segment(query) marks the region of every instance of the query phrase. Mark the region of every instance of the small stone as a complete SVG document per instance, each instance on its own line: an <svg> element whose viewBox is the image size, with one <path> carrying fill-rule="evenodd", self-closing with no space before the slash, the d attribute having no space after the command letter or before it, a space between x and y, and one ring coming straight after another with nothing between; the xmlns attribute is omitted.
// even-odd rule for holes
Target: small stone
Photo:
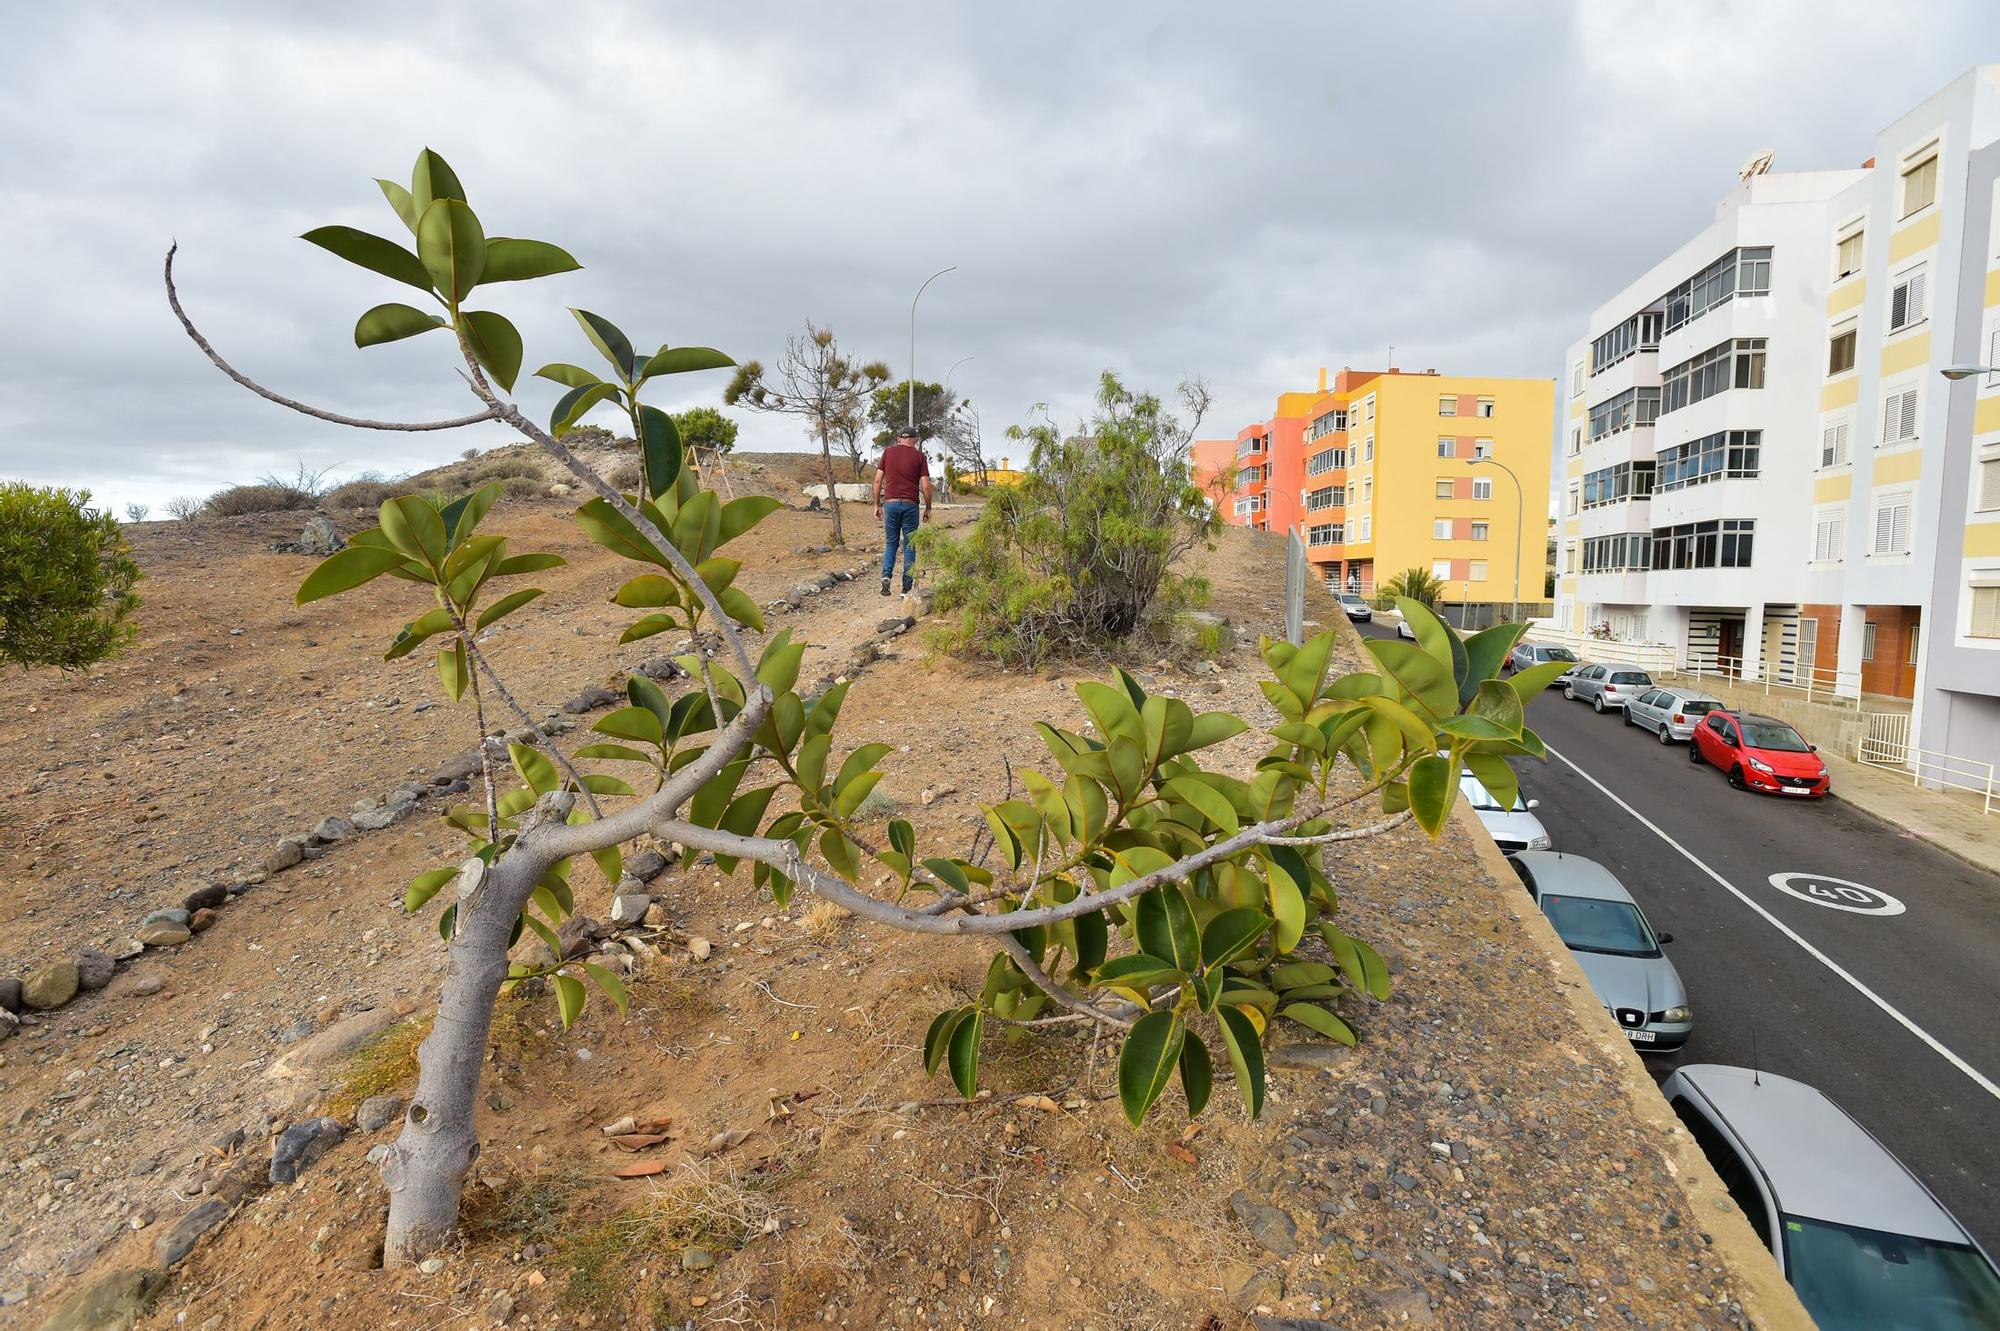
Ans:
<svg viewBox="0 0 2000 1331"><path fill-rule="evenodd" d="M178 907L164 907L149 912L139 921L142 925L158 923L166 923L185 926L189 923L192 913L189 909Z"/></svg>
<svg viewBox="0 0 2000 1331"><path fill-rule="evenodd" d="M303 851L299 841L288 839L278 843L266 858L264 868L267 873L281 872L300 863L303 857Z"/></svg>
<svg viewBox="0 0 2000 1331"><path fill-rule="evenodd" d="M376 1132L400 1118L404 1102L400 1096L392 1094L382 1094L365 1098L356 1109L356 1125L363 1132Z"/></svg>
<svg viewBox="0 0 2000 1331"><path fill-rule="evenodd" d="M336 1120L323 1116L289 1126L279 1137L270 1162L269 1179L273 1184L294 1182L301 1171L315 1162L344 1136L344 1130Z"/></svg>
<svg viewBox="0 0 2000 1331"><path fill-rule="evenodd" d="M188 928L191 933L200 933L213 926L218 918L218 912L213 909L203 909L194 912L189 921Z"/></svg>
<svg viewBox="0 0 2000 1331"><path fill-rule="evenodd" d="M0 1009L0 1043L5 1041L18 1033L20 1025L20 1018L12 1011Z"/></svg>
<svg viewBox="0 0 2000 1331"><path fill-rule="evenodd" d="M22 981L14 977L0 978L0 1009L12 1013L19 1013L24 1007Z"/></svg>
<svg viewBox="0 0 2000 1331"><path fill-rule="evenodd" d="M668 864L667 858L659 852L649 850L627 858L622 862L625 874L643 883L656 877L666 869Z"/></svg>
<svg viewBox="0 0 2000 1331"><path fill-rule="evenodd" d="M118 999L147 997L159 993L164 987L164 979L156 974L138 974L126 973L113 979L103 992L106 999Z"/></svg>
<svg viewBox="0 0 2000 1331"><path fill-rule="evenodd" d="M78 991L80 981L77 967L67 960L47 964L28 973L22 981L22 1000L26 1007L38 1010L50 1010L67 1003Z"/></svg>
<svg viewBox="0 0 2000 1331"><path fill-rule="evenodd" d="M690 955L697 961L706 961L711 954L713 945L705 938L697 936L689 939L687 945Z"/></svg>
<svg viewBox="0 0 2000 1331"><path fill-rule="evenodd" d="M384 1142L371 1147L368 1152L366 1157L369 1163L379 1165L390 1156L393 1148L390 1143Z"/></svg>
<svg viewBox="0 0 2000 1331"><path fill-rule="evenodd" d="M229 895L229 887L224 884L212 884L201 888L190 894L184 899L183 906L190 912L221 907L226 903Z"/></svg>
<svg viewBox="0 0 2000 1331"><path fill-rule="evenodd" d="M714 1255L705 1248L691 1246L684 1249L681 1256L681 1266L684 1271L704 1270L712 1268L715 1263Z"/></svg>
<svg viewBox="0 0 2000 1331"><path fill-rule="evenodd" d="M622 926L634 926L641 923L652 904L651 897L643 893L621 893L613 898L610 915L613 923Z"/></svg>
<svg viewBox="0 0 2000 1331"><path fill-rule="evenodd" d="M489 1303L487 1313L490 1320L497 1325L505 1324L511 1317L515 1309L515 1301L513 1295L507 1291L503 1290L497 1293Z"/></svg>
<svg viewBox="0 0 2000 1331"><path fill-rule="evenodd" d="M203 1235L222 1221L230 1211L229 1203L219 1198L210 1198L187 1213L170 1229L154 1242L154 1260L161 1267L171 1267L187 1255Z"/></svg>
<svg viewBox="0 0 2000 1331"><path fill-rule="evenodd" d="M98 948L86 946L78 951L74 959L74 964L78 974L80 990L92 992L103 989L111 980L116 972L116 963L111 955Z"/></svg>
<svg viewBox="0 0 2000 1331"><path fill-rule="evenodd" d="M167 1279L163 1271L150 1268L127 1268L111 1272L78 1291L43 1324L40 1331L127 1331L146 1310Z"/></svg>
<svg viewBox="0 0 2000 1331"><path fill-rule="evenodd" d="M138 933L138 940L149 947L161 948L175 946L186 943L192 935L190 929L183 925L161 922L144 926Z"/></svg>
<svg viewBox="0 0 2000 1331"><path fill-rule="evenodd" d="M658 928L664 927L670 923L670 914L665 906L656 903L649 906L643 918L643 924L649 927Z"/></svg>
<svg viewBox="0 0 2000 1331"><path fill-rule="evenodd" d="M1329 1043L1299 1043L1276 1045L1266 1052L1266 1062L1268 1067L1307 1071L1337 1067L1349 1058L1351 1051L1348 1047Z"/></svg>
<svg viewBox="0 0 2000 1331"><path fill-rule="evenodd" d="M422 1274L436 1274L444 1270L445 1262L443 1258L434 1256L422 1260L417 1267Z"/></svg>
<svg viewBox="0 0 2000 1331"><path fill-rule="evenodd" d="M560 707L563 712L572 715L581 715L601 707L616 705L623 700L625 695L602 688L591 688L564 702Z"/></svg>
<svg viewBox="0 0 2000 1331"><path fill-rule="evenodd" d="M1240 1189L1230 1197L1230 1209L1248 1228L1253 1239L1273 1254L1282 1257L1288 1256L1297 1250L1296 1223L1290 1214L1277 1207L1255 1201Z"/></svg>
<svg viewBox="0 0 2000 1331"><path fill-rule="evenodd" d="M373 807L354 816L353 823L357 831L375 831L382 830L402 820L414 807L409 803L394 803L383 806Z"/></svg>
<svg viewBox="0 0 2000 1331"><path fill-rule="evenodd" d="M325 843L339 842L355 832L355 826L345 818L336 815L323 818L313 829L312 836Z"/></svg>

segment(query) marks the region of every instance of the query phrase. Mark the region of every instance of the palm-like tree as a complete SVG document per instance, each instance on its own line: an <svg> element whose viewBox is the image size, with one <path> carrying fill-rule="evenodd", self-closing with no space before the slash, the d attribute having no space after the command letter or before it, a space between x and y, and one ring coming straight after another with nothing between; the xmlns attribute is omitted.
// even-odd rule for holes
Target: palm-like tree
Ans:
<svg viewBox="0 0 2000 1331"><path fill-rule="evenodd" d="M1378 588L1378 599L1383 606L1391 605L1396 597L1404 597L1434 608L1444 590L1444 584L1428 569L1412 566L1395 575Z"/></svg>

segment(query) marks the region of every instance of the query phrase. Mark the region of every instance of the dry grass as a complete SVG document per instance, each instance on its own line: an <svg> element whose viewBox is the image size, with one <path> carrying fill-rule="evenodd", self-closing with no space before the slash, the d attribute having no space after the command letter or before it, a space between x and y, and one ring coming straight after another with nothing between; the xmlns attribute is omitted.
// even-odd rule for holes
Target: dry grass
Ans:
<svg viewBox="0 0 2000 1331"><path fill-rule="evenodd" d="M672 1180L659 1188L633 1213L642 1218L658 1242L685 1246L693 1244L735 1249L759 1234L774 1230L777 1213L767 1193L775 1179L743 1180L730 1171L706 1162L687 1162Z"/></svg>
<svg viewBox="0 0 2000 1331"><path fill-rule="evenodd" d="M389 499L410 491L408 486L373 477L361 477L349 481L329 491L322 500L323 507L331 511L361 510L375 511Z"/></svg>
<svg viewBox="0 0 2000 1331"><path fill-rule="evenodd" d="M800 917L800 924L808 936L815 941L825 943L838 935L849 917L847 912L830 902L822 900L815 900L805 908Z"/></svg>
<svg viewBox="0 0 2000 1331"><path fill-rule="evenodd" d="M364 1099L398 1089L414 1081L418 1071L417 1049L432 1027L432 1019L413 1017L389 1027L354 1054L350 1060L345 1078L329 1102L328 1113L346 1119Z"/></svg>
<svg viewBox="0 0 2000 1331"><path fill-rule="evenodd" d="M317 502L315 496L308 491L288 485L267 483L232 486L211 495L202 506L203 515L211 517L230 517L273 512L313 509Z"/></svg>

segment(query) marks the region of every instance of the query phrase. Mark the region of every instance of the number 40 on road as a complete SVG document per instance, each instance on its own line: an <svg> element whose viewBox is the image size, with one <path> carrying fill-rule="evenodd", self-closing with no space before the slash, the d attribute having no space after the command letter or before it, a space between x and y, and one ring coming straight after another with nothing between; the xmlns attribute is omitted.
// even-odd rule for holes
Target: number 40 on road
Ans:
<svg viewBox="0 0 2000 1331"><path fill-rule="evenodd" d="M1794 872L1769 875L1769 881L1777 889L1803 901L1828 908L1876 916L1894 916L1906 912L1904 903L1892 895L1867 885L1818 874Z"/></svg>

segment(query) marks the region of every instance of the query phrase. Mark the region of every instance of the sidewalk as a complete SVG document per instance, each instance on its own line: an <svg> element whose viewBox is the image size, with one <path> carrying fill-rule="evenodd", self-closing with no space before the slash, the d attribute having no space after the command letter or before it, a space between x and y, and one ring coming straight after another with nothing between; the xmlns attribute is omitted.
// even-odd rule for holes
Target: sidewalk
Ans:
<svg viewBox="0 0 2000 1331"><path fill-rule="evenodd" d="M1853 761L1822 746L1819 754L1828 768L1835 797L1981 868L2000 874L2000 813L1984 814L1979 799L1962 793L1938 791L1917 786L1910 775Z"/></svg>

